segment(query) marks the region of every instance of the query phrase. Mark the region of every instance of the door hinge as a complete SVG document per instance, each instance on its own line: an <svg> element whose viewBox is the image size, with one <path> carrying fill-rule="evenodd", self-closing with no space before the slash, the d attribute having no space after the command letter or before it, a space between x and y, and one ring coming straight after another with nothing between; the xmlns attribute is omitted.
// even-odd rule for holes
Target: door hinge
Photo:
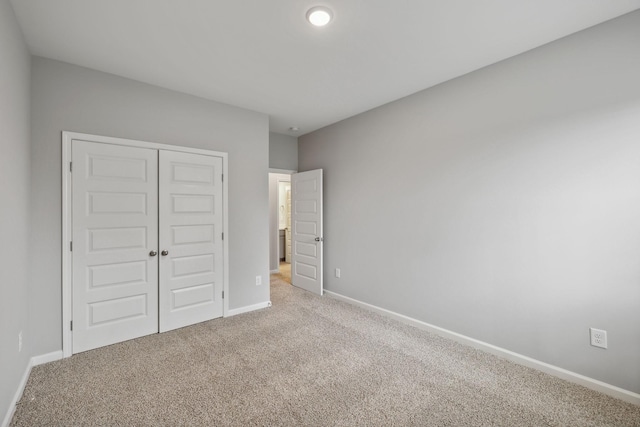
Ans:
<svg viewBox="0 0 640 427"><path fill-rule="evenodd" d="M222 299L224 299L224 291L222 291Z"/></svg>
<svg viewBox="0 0 640 427"><path fill-rule="evenodd" d="M70 162L70 172L72 172L72 162Z"/></svg>
<svg viewBox="0 0 640 427"><path fill-rule="evenodd" d="M222 233L222 240L224 240L224 233Z"/></svg>
<svg viewBox="0 0 640 427"><path fill-rule="evenodd" d="M73 321L70 321L70 330L73 331Z"/></svg>
<svg viewBox="0 0 640 427"><path fill-rule="evenodd" d="M224 181L224 175L223 173L221 177L222 181L223 183Z"/></svg>
<svg viewBox="0 0 640 427"><path fill-rule="evenodd" d="M70 241L70 251L73 251L73 243L74 242Z"/></svg>

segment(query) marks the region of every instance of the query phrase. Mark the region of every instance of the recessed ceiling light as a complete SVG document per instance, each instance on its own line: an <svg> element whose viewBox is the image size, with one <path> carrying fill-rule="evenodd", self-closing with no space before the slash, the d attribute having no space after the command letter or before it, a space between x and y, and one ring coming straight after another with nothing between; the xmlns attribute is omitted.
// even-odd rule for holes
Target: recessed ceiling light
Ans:
<svg viewBox="0 0 640 427"><path fill-rule="evenodd" d="M289 126L289 131L294 132L295 132L299 131L299 128L294 126L290 127Z"/></svg>
<svg viewBox="0 0 640 427"><path fill-rule="evenodd" d="M330 9L326 7L322 6L317 6L308 10L307 15L306 14L307 19L312 25L320 27L327 25L331 21L332 17L332 13Z"/></svg>

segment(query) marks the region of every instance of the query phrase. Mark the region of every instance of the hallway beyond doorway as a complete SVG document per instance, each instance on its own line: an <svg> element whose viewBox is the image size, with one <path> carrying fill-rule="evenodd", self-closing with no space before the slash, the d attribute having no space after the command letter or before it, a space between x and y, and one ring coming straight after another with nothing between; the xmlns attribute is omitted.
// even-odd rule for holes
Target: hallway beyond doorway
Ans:
<svg viewBox="0 0 640 427"><path fill-rule="evenodd" d="M279 265L279 272L275 273L272 273L271 276L275 276L279 279L283 280L290 284L292 283L291 280L291 263L284 262L280 262Z"/></svg>

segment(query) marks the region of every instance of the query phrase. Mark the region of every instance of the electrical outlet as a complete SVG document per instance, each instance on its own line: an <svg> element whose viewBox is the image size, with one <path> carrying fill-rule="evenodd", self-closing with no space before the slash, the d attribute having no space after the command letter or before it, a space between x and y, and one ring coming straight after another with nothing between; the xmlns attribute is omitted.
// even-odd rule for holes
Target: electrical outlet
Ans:
<svg viewBox="0 0 640 427"><path fill-rule="evenodd" d="M18 335L18 351L21 352L23 344L23 334L21 330Z"/></svg>
<svg viewBox="0 0 640 427"><path fill-rule="evenodd" d="M338 268L336 268L335 271L335 276L336 278L340 278L341 276L341 270Z"/></svg>
<svg viewBox="0 0 640 427"><path fill-rule="evenodd" d="M258 275L257 277L256 275L256 286L262 285L262 276Z"/></svg>
<svg viewBox="0 0 640 427"><path fill-rule="evenodd" d="M590 328L590 341L592 346L598 347L606 349L607 347L607 331L593 328Z"/></svg>

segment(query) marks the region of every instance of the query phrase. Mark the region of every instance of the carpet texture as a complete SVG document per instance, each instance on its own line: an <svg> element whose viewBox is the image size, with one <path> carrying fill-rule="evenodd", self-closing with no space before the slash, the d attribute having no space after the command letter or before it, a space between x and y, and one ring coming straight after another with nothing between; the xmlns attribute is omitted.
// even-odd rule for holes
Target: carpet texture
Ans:
<svg viewBox="0 0 640 427"><path fill-rule="evenodd" d="M34 368L12 421L13 426L447 426L640 426L640 407L632 405L363 310L327 297L319 297L293 287L274 274L271 285L273 307L233 317L211 321L165 333L153 335L91 351Z"/></svg>
<svg viewBox="0 0 640 427"><path fill-rule="evenodd" d="M275 275L274 279L280 279L290 284L291 282L291 263L281 262L280 261L279 268L279 272Z"/></svg>

